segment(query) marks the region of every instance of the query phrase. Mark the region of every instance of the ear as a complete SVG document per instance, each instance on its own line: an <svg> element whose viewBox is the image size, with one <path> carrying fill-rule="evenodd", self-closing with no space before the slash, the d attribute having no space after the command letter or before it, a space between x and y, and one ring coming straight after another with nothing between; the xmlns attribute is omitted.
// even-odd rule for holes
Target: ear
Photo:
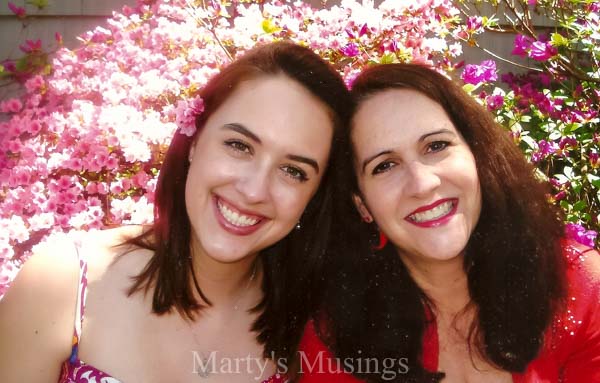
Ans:
<svg viewBox="0 0 600 383"><path fill-rule="evenodd" d="M195 152L196 141L194 139L194 141L191 145L188 154L188 163L191 163Z"/></svg>
<svg viewBox="0 0 600 383"><path fill-rule="evenodd" d="M353 194L352 197L355 205L364 222L368 223L372 223L373 222L373 218L369 211L367 207L360 196L356 194Z"/></svg>

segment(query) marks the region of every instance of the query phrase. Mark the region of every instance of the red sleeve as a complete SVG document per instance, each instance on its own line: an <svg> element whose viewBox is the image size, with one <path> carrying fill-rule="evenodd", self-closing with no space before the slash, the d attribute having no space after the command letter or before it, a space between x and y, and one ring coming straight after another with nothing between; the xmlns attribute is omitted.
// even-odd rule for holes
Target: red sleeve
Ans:
<svg viewBox="0 0 600 383"><path fill-rule="evenodd" d="M299 383L361 383L362 381L343 371L343 362L333 356L332 354L316 333L313 322L309 320L299 346L299 353L301 377Z"/></svg>
<svg viewBox="0 0 600 383"><path fill-rule="evenodd" d="M569 287L570 293L568 299L572 305L564 320L562 330L567 330L562 336L571 338L569 344L568 354L564 354L562 373L565 382L600 382L600 254L595 250L576 245L575 259L570 259L570 268L568 274Z"/></svg>

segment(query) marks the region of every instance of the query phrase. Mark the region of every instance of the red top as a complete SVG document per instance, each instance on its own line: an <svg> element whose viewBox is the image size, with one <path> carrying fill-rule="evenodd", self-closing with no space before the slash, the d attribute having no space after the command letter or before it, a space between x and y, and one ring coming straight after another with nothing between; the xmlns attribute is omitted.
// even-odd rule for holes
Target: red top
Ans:
<svg viewBox="0 0 600 383"><path fill-rule="evenodd" d="M600 269L598 260L591 262L589 257L599 257L598 253L584 246L569 241L564 247L564 254L568 261L567 279L569 292L566 311L556 317L554 324L547 330L544 345L538 357L530 363L523 374L513 374L513 383L584 383L600 382ZM337 364L328 362L334 359L331 353L317 335L313 323L309 321L300 345L301 358L303 373L300 383L318 383L322 382L357 383L362 381L347 373L335 368ZM426 329L423 342L423 366L430 371L436 371L438 367L439 351L437 328L434 323ZM317 364L322 360L321 367Z"/></svg>

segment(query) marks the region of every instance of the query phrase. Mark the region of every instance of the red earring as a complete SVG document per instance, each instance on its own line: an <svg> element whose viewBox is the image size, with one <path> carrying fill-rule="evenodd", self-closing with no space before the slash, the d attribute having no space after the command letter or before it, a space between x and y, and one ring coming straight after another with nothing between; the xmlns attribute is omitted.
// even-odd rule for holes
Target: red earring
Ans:
<svg viewBox="0 0 600 383"><path fill-rule="evenodd" d="M386 245L388 241L388 239L385 235L380 229L379 231L379 243L375 248L375 250L382 250Z"/></svg>

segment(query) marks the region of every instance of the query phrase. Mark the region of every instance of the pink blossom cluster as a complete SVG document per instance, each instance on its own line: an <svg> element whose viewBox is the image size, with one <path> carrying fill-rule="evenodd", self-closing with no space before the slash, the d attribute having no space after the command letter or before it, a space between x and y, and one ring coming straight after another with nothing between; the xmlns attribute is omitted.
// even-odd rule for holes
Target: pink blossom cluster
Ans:
<svg viewBox="0 0 600 383"><path fill-rule="evenodd" d="M94 229L121 223L150 223L153 219L153 195L162 159L173 134L194 134L194 117L204 109L198 92L209 78L238 55L258 43L288 38L309 46L336 65L349 82L364 65L372 62L415 61L436 65L441 69L452 67L451 60L462 52L454 32L457 10L449 0L385 1L377 7L370 1L343 0L339 6L317 10L300 1L280 1L272 3L246 1L227 6L226 1L194 2L183 0L140 1L135 8L125 7L110 18L106 27L98 27L80 36L81 44L76 50L61 48L54 57L50 75L34 75L24 83L24 96L0 102L0 172L0 293L36 242L52 233ZM24 49L35 49L38 41L25 44Z"/></svg>
<svg viewBox="0 0 600 383"><path fill-rule="evenodd" d="M523 57L528 57L541 62L546 61L558 54L558 49L552 45L551 41L549 41L547 35L540 35L538 40L522 35L518 35L515 37L514 48L511 54Z"/></svg>

